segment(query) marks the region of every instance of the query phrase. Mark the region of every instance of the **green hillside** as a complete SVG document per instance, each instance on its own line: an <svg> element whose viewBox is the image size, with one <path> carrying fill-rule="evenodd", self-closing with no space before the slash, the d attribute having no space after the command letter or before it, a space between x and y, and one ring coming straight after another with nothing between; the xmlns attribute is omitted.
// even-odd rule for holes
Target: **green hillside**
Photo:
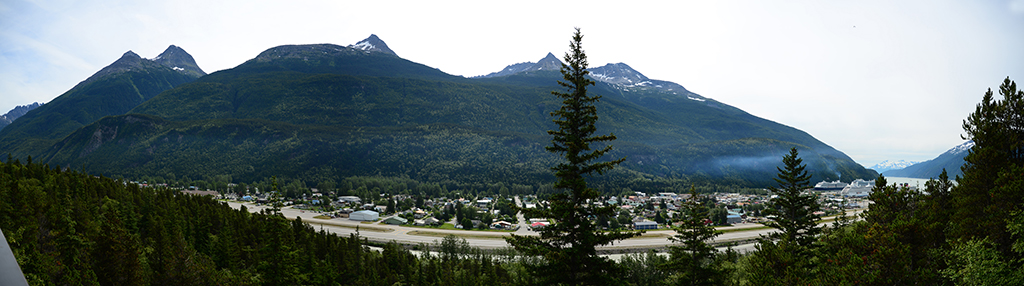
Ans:
<svg viewBox="0 0 1024 286"><path fill-rule="evenodd" d="M0 131L0 151L21 158L32 155L37 156L69 134L105 116L121 115L163 91L194 80L198 77L190 68L191 74L177 71L169 67L153 61L141 58L132 52L128 52L117 61L48 103L29 112Z"/></svg>
<svg viewBox="0 0 1024 286"><path fill-rule="evenodd" d="M367 52L331 45L276 47L235 68L217 72L165 92L131 110L129 115L106 118L79 130L40 155L47 163L115 176L170 175L195 177L228 174L239 180L255 180L275 175L311 180L372 175L407 177L423 181L500 182L530 184L550 182L555 157L543 150L551 138L545 132L555 128L548 113L561 105L550 92L557 89L558 71L540 71L495 78L472 79L450 76L437 70L384 53ZM713 100L699 101L653 89L629 88L601 83L591 91L605 96L598 105L599 131L618 135L611 157L627 156L627 161L606 180L629 180L657 177L748 186L770 185L780 158L792 147L799 148L816 180L866 178L877 175L802 131L759 118Z"/></svg>

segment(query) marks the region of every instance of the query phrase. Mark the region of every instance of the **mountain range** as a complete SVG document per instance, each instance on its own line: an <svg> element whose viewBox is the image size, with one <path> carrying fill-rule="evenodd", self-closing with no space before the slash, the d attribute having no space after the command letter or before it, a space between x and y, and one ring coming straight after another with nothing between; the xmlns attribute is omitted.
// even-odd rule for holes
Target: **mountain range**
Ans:
<svg viewBox="0 0 1024 286"><path fill-rule="evenodd" d="M552 182L551 168L559 158L543 149L551 140L545 131L556 129L549 114L561 104L550 92L559 88L561 62L551 53L537 62L511 65L501 71L476 78L454 76L401 58L374 34L350 47L327 44L277 46L236 67L204 75L193 62L170 61L164 58L185 58L183 49L147 61L130 52L60 97L15 122L18 128L0 131L0 150L20 158L30 155L46 163L113 176L137 177L148 176L201 178L227 174L239 181L253 181L275 175L311 181L335 180L350 176L396 176L432 182L510 183L532 185ZM600 95L598 133L613 133L618 137L608 158L627 158L625 162L601 179L611 186L663 187L660 182L761 187L772 185L783 155L796 146L814 180L873 178L878 174L859 165L843 153L797 129L751 115L739 109L694 93L673 82L650 79L620 62L589 69L597 84L588 91ZM128 82L147 93L129 93L115 87ZM105 110L75 117L66 116L84 108ZM92 92L100 82L114 93ZM92 94L88 102L76 99Z"/></svg>
<svg viewBox="0 0 1024 286"><path fill-rule="evenodd" d="M882 175L892 177L899 177L920 178L924 179L937 178L943 169L945 169L949 178L955 178L962 175L961 166L965 163L964 158L975 144L973 141L967 141L959 145L950 149L933 159L914 164L898 170L890 170L882 172Z"/></svg>

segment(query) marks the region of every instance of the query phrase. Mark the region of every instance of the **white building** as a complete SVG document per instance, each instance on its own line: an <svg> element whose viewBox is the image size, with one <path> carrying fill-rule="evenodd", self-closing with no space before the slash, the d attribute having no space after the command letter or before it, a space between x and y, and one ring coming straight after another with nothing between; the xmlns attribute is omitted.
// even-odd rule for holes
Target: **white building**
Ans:
<svg viewBox="0 0 1024 286"><path fill-rule="evenodd" d="M353 196L342 196L338 198L339 200L339 202L344 202L361 203L361 199L359 197Z"/></svg>
<svg viewBox="0 0 1024 286"><path fill-rule="evenodd" d="M350 214L349 218L350 220L365 221L374 221L379 219L379 213L374 211L366 210L357 211Z"/></svg>

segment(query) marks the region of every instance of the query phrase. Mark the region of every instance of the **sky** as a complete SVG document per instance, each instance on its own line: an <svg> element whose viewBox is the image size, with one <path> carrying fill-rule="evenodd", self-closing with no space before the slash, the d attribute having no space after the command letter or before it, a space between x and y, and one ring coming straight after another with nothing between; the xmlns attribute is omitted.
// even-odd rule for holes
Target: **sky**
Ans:
<svg viewBox="0 0 1024 286"><path fill-rule="evenodd" d="M584 48L592 67L623 62L650 78L675 82L698 94L743 109L751 114L803 130L868 167L885 160L926 161L963 142L962 121L973 111L987 89L997 90L1003 79L1024 80L1024 0L960 1L571 1L240 1L178 0L174 1L116 0L92 1L4 0L0 2L0 114L19 105L50 101L129 51L151 59L172 44L184 48L207 73L232 68L277 45L327 43L349 46L375 33L399 56L455 75L474 76L495 72L513 63L536 62L550 52L561 57L567 50L574 27L582 28Z"/></svg>

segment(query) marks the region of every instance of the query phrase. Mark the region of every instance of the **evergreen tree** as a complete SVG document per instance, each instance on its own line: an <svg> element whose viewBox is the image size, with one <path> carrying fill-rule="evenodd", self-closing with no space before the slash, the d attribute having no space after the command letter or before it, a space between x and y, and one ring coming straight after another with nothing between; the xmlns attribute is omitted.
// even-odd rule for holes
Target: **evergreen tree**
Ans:
<svg viewBox="0 0 1024 286"><path fill-rule="evenodd" d="M682 224L674 228L676 235L669 239L681 245L673 245L669 247L670 259L665 266L669 271L678 272L674 279L677 285L719 285L723 283L724 276L721 269L714 260L717 250L709 244L719 233L711 226L706 223L709 215L708 209L700 203L700 197L695 188L691 186L690 197L682 206L680 215Z"/></svg>
<svg viewBox="0 0 1024 286"><path fill-rule="evenodd" d="M749 259L750 267L750 279L753 285L803 285L812 280L811 274L814 270L810 261L812 257L812 244L817 240L816 236L821 232L821 227L817 225L818 217L812 214L820 209L815 196L802 194L809 186L809 177L795 147L783 158L784 168L777 168L779 172L776 179L779 186L770 188L771 193L778 196L769 202L769 207L762 213L770 218L766 225L780 230L762 239Z"/></svg>
<svg viewBox="0 0 1024 286"><path fill-rule="evenodd" d="M995 100L991 88L984 95L982 101L963 123L965 134L964 139L973 140L975 144L964 159L966 163L962 166L963 176L957 180L958 184L951 191L953 213L950 218L951 225L950 230L951 239L971 239L988 237L1003 254L1010 254L1011 237L1006 229L1006 220L1010 212L1024 203L1024 193L1019 190L1000 188L996 181L1000 173L1008 171L1015 167L1024 166L1024 104L1024 91L1017 90L1016 83L1006 78L1000 86L999 93L1003 96L1003 100Z"/></svg>
<svg viewBox="0 0 1024 286"><path fill-rule="evenodd" d="M614 214L613 206L596 207L590 203L599 199L600 193L595 189L588 187L585 178L595 173L602 174L625 159L603 162L594 162L612 149L611 144L596 150L591 150L591 143L615 140L615 135L595 135L597 117L595 104L601 97L587 95L587 87L595 83L587 77L587 59L581 45L582 35L577 27L561 70L564 81L557 82L568 91L551 93L562 99L563 106L552 114L559 129L547 132L553 136L552 145L545 148L549 151L563 155L566 161L552 168L558 178L553 188L564 190L549 196L549 207L545 209L527 209L528 216L554 219L555 223L543 229L539 237L514 235L507 240L514 247L528 255L541 256L546 260L530 269L546 284L591 285L616 284L621 271L613 261L596 255L596 246L609 244L638 234L615 231L599 232L589 218Z"/></svg>
<svg viewBox="0 0 1024 286"><path fill-rule="evenodd" d="M798 158L798 150L794 147L783 159L784 168L777 168L779 172L775 180L780 186L769 188L771 193L778 196L770 201L771 207L765 210L764 214L770 217L767 226L778 229L781 231L771 237L779 238L791 241L800 246L809 246L815 241L815 237L822 229L817 223L820 219L812 213L821 210L815 196L802 194L809 186L810 176L805 169L807 165L802 165L802 159Z"/></svg>

